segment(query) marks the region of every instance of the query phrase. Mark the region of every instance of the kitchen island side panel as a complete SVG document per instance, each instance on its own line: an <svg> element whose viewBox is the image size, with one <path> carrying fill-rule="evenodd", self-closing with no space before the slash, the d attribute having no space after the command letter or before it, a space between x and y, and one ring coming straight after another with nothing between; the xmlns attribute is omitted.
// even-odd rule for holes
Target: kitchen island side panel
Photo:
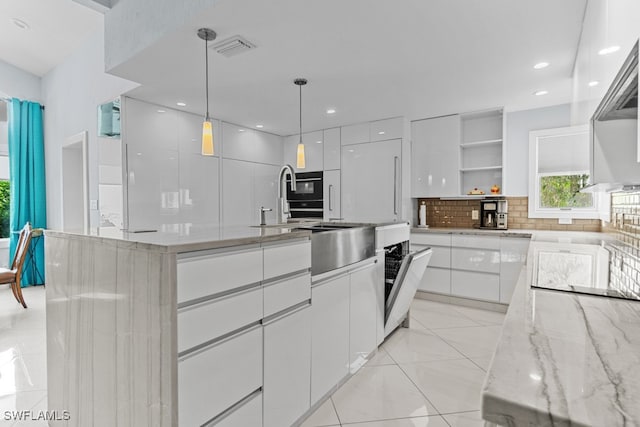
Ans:
<svg viewBox="0 0 640 427"><path fill-rule="evenodd" d="M61 420L51 424L65 426L170 426L177 425L177 395L173 392L177 383L176 278L176 254L142 247L133 243L86 236L47 235L45 246L47 282L47 325L48 409L68 412L68 420Z"/></svg>

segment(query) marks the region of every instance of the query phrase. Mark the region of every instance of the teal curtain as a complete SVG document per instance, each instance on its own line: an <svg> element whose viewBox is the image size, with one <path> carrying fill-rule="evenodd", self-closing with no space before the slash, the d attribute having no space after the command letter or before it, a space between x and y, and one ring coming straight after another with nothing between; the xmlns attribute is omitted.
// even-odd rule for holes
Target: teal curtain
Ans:
<svg viewBox="0 0 640 427"><path fill-rule="evenodd" d="M8 123L9 133L8 137L9 149L10 179L10 227L11 231L10 250L12 258L15 251L20 231L26 222L30 222L33 228L46 228L46 202L43 121L42 108L39 103L24 101L15 98L10 101ZM35 262L38 271L44 278L44 246L41 241L37 246L32 239ZM23 286L34 284L43 280L36 280L31 269L25 266L22 281Z"/></svg>

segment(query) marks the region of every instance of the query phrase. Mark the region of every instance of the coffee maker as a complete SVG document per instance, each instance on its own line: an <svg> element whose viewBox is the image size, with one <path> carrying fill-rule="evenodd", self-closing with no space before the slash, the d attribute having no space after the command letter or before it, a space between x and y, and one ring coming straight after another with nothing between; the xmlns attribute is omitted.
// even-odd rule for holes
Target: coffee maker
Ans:
<svg viewBox="0 0 640 427"><path fill-rule="evenodd" d="M489 229L499 229L503 230L507 229L507 200L503 199L485 199L480 201L481 205L481 218L480 228Z"/></svg>

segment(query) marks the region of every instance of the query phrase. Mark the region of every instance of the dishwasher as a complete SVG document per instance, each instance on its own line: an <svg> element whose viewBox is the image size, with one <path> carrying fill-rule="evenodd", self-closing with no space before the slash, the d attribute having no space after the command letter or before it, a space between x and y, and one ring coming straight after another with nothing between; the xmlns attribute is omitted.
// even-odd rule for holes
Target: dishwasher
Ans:
<svg viewBox="0 0 640 427"><path fill-rule="evenodd" d="M428 247L415 251L410 251L408 225L405 233L403 229L396 227L390 229L383 237L377 235L377 252L384 251L384 336L386 337L405 321L409 315L409 310L432 254L432 249Z"/></svg>

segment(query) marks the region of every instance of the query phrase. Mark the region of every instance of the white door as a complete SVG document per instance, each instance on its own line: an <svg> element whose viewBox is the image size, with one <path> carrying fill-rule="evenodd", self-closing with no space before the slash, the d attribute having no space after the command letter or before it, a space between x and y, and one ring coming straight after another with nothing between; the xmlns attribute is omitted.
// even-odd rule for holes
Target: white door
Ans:
<svg viewBox="0 0 640 427"><path fill-rule="evenodd" d="M342 179L341 183L342 199L342 212L344 220L363 222L383 222L396 221L401 214L401 140L391 140L378 142L342 146Z"/></svg>
<svg viewBox="0 0 640 427"><path fill-rule="evenodd" d="M311 347L311 305L306 305L265 324L264 331L264 374L263 399L264 410L263 427L277 427L290 426L310 408Z"/></svg>
<svg viewBox="0 0 640 427"><path fill-rule="evenodd" d="M323 182L323 194L324 202L323 200L324 220L327 221L340 219L342 218L341 211L341 199L340 170L324 171Z"/></svg>
<svg viewBox="0 0 640 427"><path fill-rule="evenodd" d="M87 165L87 132L85 131L67 139L67 143L62 148L62 168L63 230L68 232L83 233L88 232L89 220Z"/></svg>

